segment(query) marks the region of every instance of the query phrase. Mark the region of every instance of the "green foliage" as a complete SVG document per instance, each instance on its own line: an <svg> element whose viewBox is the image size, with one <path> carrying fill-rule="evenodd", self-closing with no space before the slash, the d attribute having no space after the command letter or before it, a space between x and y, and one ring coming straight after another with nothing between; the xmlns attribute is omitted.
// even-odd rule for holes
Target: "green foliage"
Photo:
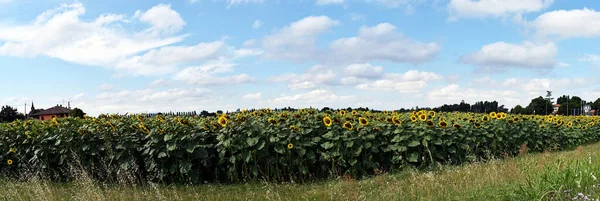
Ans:
<svg viewBox="0 0 600 201"><path fill-rule="evenodd" d="M517 155L522 145L526 143L531 151L557 150L600 141L600 129L596 124L600 119L596 117L552 117L521 115L486 115L467 113L436 113L424 111L412 113L387 113L319 111L312 109L305 109L292 112L274 112L262 110L249 113L244 111L217 117L166 117L146 118L139 116L132 118L102 115L98 118L65 118L48 121L18 121L0 125L0 170L3 174L16 175L29 171L35 170L52 179L61 181L74 179L67 167L80 166L94 179L112 181L122 171L134 171L139 180L146 180L168 183L200 183L206 181L238 182L252 180L285 181L302 181L349 175L357 179L380 170L387 171L409 167L426 168L436 164L460 164L479 159ZM13 165L6 164L7 160L13 160ZM326 120L330 120L332 125L327 127ZM447 123L448 127L441 127L441 123Z"/></svg>
<svg viewBox="0 0 600 201"><path fill-rule="evenodd" d="M7 105L8 106L2 106L1 110L0 111L0 122L11 122L19 118L18 117L17 109Z"/></svg>
<svg viewBox="0 0 600 201"><path fill-rule="evenodd" d="M84 116L87 114L85 113L79 108L75 108L72 110L71 111L69 116L71 117L84 118Z"/></svg>

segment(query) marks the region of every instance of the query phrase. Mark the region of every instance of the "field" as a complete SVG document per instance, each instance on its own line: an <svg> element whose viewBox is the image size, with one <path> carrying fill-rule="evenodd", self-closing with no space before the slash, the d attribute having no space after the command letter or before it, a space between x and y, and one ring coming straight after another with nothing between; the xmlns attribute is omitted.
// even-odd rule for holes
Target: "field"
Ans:
<svg viewBox="0 0 600 201"><path fill-rule="evenodd" d="M571 149L600 141L599 117L512 115L494 112L487 114L463 113L438 113L431 111L421 111L409 113L340 110L320 112L314 109L303 109L296 111L274 111L263 109L236 113L220 114L216 117L130 116L103 115L97 117L54 119L50 121L19 121L0 125L0 150L2 150L0 170L7 186L19 195L36 185L52 194L85 188L72 186L81 184L92 192L116 191L131 196L155 196L174 193L183 196L207 196L206 191L235 191L228 194L259 194L268 199L277 199L277 193L301 194L302 198L319 199L326 195L346 196L345 191L364 194L368 197L385 198L380 196L405 196L416 198L426 192L443 189L464 193L472 191L461 186L477 185L474 192L486 192L487 186L498 188L518 184L522 189L508 189L522 193L505 195L541 196L535 192L551 190L531 184L540 176L526 159L508 159L509 163L497 161L514 156ZM548 175L581 168L594 172L598 169L590 164L564 169L564 164L558 164L556 169L547 169ZM507 182L477 183L480 178L462 182L459 178L480 177L492 177L498 173L498 180ZM563 185L572 188L571 178L586 178L582 172L576 172L551 187ZM110 186L123 184L130 186L116 190ZM148 183L157 184L157 188L149 188ZM512 172L513 176L504 175L506 171ZM435 186L447 183L449 187ZM454 165L467 165L456 169ZM531 172L526 175L521 168ZM549 176L540 175L547 181ZM248 190L238 192L241 187Z"/></svg>

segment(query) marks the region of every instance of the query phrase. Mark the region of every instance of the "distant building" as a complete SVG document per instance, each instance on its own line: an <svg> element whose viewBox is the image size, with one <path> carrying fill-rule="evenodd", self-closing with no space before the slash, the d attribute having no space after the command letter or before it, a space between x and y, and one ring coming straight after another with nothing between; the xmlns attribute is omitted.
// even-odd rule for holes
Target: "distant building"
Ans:
<svg viewBox="0 0 600 201"><path fill-rule="evenodd" d="M554 104L553 107L553 114L557 114L560 106L562 105L559 104Z"/></svg>
<svg viewBox="0 0 600 201"><path fill-rule="evenodd" d="M61 105L57 105L48 109L32 114L29 116L35 119L44 120L49 120L53 118L59 118L68 117L71 111L71 109L70 108L66 108Z"/></svg>

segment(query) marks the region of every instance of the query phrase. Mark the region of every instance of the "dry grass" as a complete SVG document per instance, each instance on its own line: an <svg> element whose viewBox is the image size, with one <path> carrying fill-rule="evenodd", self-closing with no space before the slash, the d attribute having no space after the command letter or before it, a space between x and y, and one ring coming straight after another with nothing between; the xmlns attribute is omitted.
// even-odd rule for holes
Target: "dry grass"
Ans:
<svg viewBox="0 0 600 201"><path fill-rule="evenodd" d="M578 164L586 164L600 171L600 144L594 144L571 151L550 153L528 154L526 146L522 147L521 156L513 159L497 160L485 163L477 163L461 166L443 166L434 171L407 171L391 174L380 174L368 179L358 180L348 177L330 181L300 184L253 183L230 185L218 185L212 184L193 186L165 186L156 184L136 185L125 179L118 185L111 185L95 183L84 174L78 175L79 179L75 182L64 184L51 183L34 178L27 182L0 181L0 194L3 199L10 200L200 200L364 200L528 200L532 198L539 198L543 200L557 191L552 191L563 177L563 173ZM569 185L558 185L560 189L569 188ZM546 182L541 177L555 178Z"/></svg>

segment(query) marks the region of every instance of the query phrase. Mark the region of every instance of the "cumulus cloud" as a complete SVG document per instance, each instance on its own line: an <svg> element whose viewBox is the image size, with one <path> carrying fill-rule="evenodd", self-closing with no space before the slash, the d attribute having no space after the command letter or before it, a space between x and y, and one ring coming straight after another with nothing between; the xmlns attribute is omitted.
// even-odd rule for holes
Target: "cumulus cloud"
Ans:
<svg viewBox="0 0 600 201"><path fill-rule="evenodd" d="M330 30L335 25L339 24L339 21L333 20L326 16L308 16L291 24L264 37L262 41L262 45L266 52L265 57L272 59L278 59L301 60L314 57L316 53L316 46L315 44L317 36Z"/></svg>
<svg viewBox="0 0 600 201"><path fill-rule="evenodd" d="M189 84L200 85L217 85L239 84L255 82L255 78L246 74L240 74L220 76L219 75L232 72L233 68L236 64L225 61L213 61L197 67L188 67L182 70L174 75L174 79L176 80L185 82Z"/></svg>
<svg viewBox="0 0 600 201"><path fill-rule="evenodd" d="M144 12L140 11L141 10L136 11L135 16L139 18L140 21L150 24L152 26L147 31L153 34L168 34L168 35L179 32L186 24L186 23L181 17L179 13L172 9L170 4L160 4L155 6Z"/></svg>
<svg viewBox="0 0 600 201"><path fill-rule="evenodd" d="M253 94L246 94L242 96L242 99L245 100L260 100L262 96L262 94L260 93L255 93Z"/></svg>
<svg viewBox="0 0 600 201"><path fill-rule="evenodd" d="M451 21L460 18L475 18L498 17L506 17L510 15L521 14L525 13L538 12L549 7L549 6L553 4L554 0L501 0L503 1L495 0L450 0L448 7Z"/></svg>
<svg viewBox="0 0 600 201"><path fill-rule="evenodd" d="M557 49L556 45L552 43L540 44L535 44L527 42L520 44L512 44L504 42L498 42L486 45L476 52L465 55L460 58L460 62L467 64L471 64L489 70L503 70L507 68L522 68L542 70L546 70L551 69L558 65L558 63L555 58L557 55Z"/></svg>
<svg viewBox="0 0 600 201"><path fill-rule="evenodd" d="M293 90L306 89L313 89L318 88L323 85L333 85L337 84L336 75L333 71L322 65L315 65L307 70L305 73L301 74L289 73L282 75L270 77L266 80L269 82L288 82L288 88Z"/></svg>
<svg viewBox="0 0 600 201"><path fill-rule="evenodd" d="M532 22L528 22L528 26L536 31L537 35L554 36L561 38L588 37L596 37L600 36L600 13L592 9L584 8L583 9L565 10L558 10L545 13L539 16Z"/></svg>
<svg viewBox="0 0 600 201"><path fill-rule="evenodd" d="M346 101L355 99L355 96L342 96L333 94L331 91L320 89L316 89L309 92L292 95L283 95L279 97L267 100L268 102L280 105L291 104L297 105L299 103L303 105L318 104L322 104L333 103L337 101Z"/></svg>
<svg viewBox="0 0 600 201"><path fill-rule="evenodd" d="M367 26L363 26L359 29L358 36L354 37L337 39L330 46L330 53L329 60L333 59L337 62L348 62L355 63L366 62L376 60L381 60L397 62L406 62L415 64L429 61L435 57L439 52L441 48L437 43L425 43L413 40L402 35L396 31L396 27L388 23L382 23L371 27Z"/></svg>
<svg viewBox="0 0 600 201"><path fill-rule="evenodd" d="M396 91L402 93L415 93L428 86L428 82L442 79L442 76L435 73L429 72L424 72L415 70L411 70L404 73L390 73L386 74L380 79L375 80L371 81L367 81L356 85L356 88L363 90L380 91Z"/></svg>
<svg viewBox="0 0 600 201"><path fill-rule="evenodd" d="M5 41L0 47L0 55L20 57L34 57L40 55L44 55L73 63L96 66L103 66L107 68L118 69L130 74L145 75L168 72L172 70L167 67L126 67L118 65L122 59L134 54L181 41L184 37L178 36L144 36L146 31L132 33L121 29L117 26L110 26L110 24L124 21L123 16L114 14L104 14L90 22L83 21L79 18L86 12L84 6L78 2L74 4L64 4L57 8L46 11L38 16L33 23L24 25L0 24L0 41ZM152 26L147 30L165 31L172 32L178 30L181 26L180 18L167 6L161 4L152 8L148 12L138 13ZM161 16L162 20L152 18L158 13L169 13L165 16ZM178 19L169 19L174 17Z"/></svg>

